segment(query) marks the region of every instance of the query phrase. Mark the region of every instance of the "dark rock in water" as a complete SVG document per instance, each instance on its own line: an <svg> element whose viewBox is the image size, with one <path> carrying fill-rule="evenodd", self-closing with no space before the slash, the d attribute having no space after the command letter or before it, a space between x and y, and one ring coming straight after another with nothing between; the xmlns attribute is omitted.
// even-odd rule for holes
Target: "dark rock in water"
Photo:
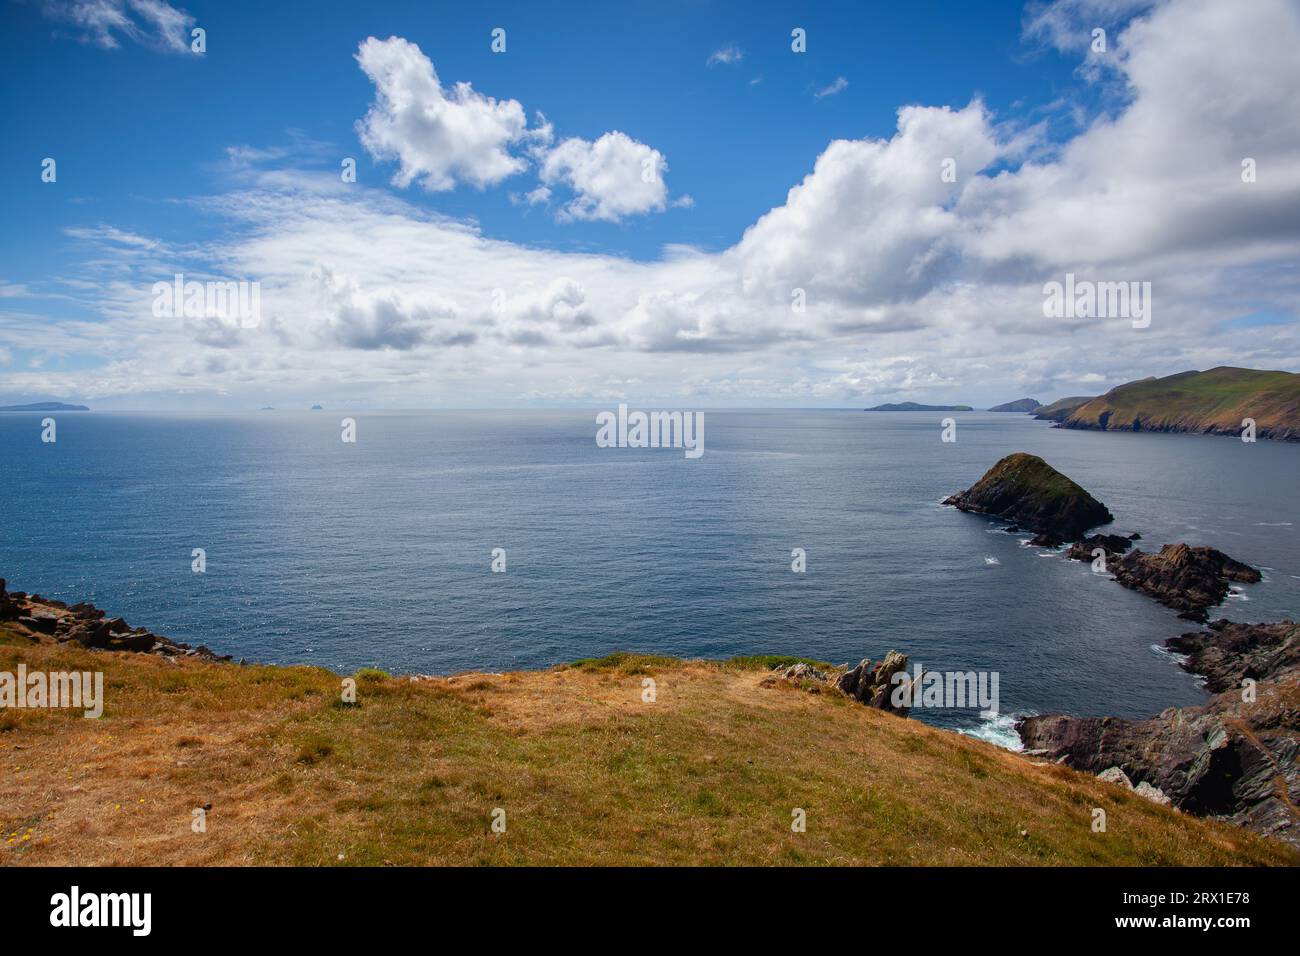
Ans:
<svg viewBox="0 0 1300 956"><path fill-rule="evenodd" d="M841 675L836 684L840 691L868 706L906 716L908 708L895 706L891 700L895 689L911 682L907 679L896 683L893 676L900 672L906 673L908 656L891 649L880 663L872 667L870 660L864 659L854 668Z"/></svg>
<svg viewBox="0 0 1300 956"><path fill-rule="evenodd" d="M1163 604L1181 612L1180 616L1191 620L1206 621L1208 607L1220 605L1229 592L1229 582L1256 583L1262 578L1259 571L1210 547L1192 547L1182 543L1163 547L1157 555L1136 550L1120 558L1111 569L1116 580L1124 586L1147 594Z"/></svg>
<svg viewBox="0 0 1300 956"><path fill-rule="evenodd" d="M1168 709L1148 721L1047 715L1021 719L1016 727L1027 750L1096 774L1117 767L1140 788L1143 783L1162 791L1176 808L1192 813L1215 816L1300 846L1300 691L1300 627L1289 621L1278 624L1254 625L1217 622L1210 629L1170 640L1167 646L1190 653L1187 669L1205 674L1212 688L1223 688L1206 706ZM1258 673L1252 695L1238 684L1252 669Z"/></svg>
<svg viewBox="0 0 1300 956"><path fill-rule="evenodd" d="M1034 533L1033 543L1045 546L1055 546L1081 537L1091 528L1114 520L1108 509L1077 484L1038 457L1024 453L1015 453L1002 459L968 490L948 497L943 503L964 511L998 516Z"/></svg>
<svg viewBox="0 0 1300 956"><path fill-rule="evenodd" d="M1290 620L1267 624L1249 624L1218 620L1209 624L1209 630L1188 633L1166 640L1165 647L1188 657L1183 666L1187 671L1204 676L1207 688L1216 693L1240 688L1245 677L1256 681L1274 680L1288 672L1300 672L1300 626Z"/></svg>
<svg viewBox="0 0 1300 956"><path fill-rule="evenodd" d="M1132 548L1132 541L1128 538L1119 535L1107 534L1094 534L1071 545L1067 552L1067 557L1076 560L1088 562L1094 559L1093 551L1097 548L1102 548L1107 554L1107 559L1120 555Z"/></svg>

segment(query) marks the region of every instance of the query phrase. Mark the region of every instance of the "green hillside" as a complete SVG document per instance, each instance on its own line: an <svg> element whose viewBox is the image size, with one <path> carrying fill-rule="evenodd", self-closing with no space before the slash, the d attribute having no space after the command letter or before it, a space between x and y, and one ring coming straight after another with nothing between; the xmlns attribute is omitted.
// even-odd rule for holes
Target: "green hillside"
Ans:
<svg viewBox="0 0 1300 956"><path fill-rule="evenodd" d="M1254 419L1258 438L1300 440L1300 373L1220 367L1204 371L1189 371L1161 378L1145 379L1120 386L1079 406L1061 422L1065 427L1090 429L1203 433L1241 435L1245 418Z"/></svg>

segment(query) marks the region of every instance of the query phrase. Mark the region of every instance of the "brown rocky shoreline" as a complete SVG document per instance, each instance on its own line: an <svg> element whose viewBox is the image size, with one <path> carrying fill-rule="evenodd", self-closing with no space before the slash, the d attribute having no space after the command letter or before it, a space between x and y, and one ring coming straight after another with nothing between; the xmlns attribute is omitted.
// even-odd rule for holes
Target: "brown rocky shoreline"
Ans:
<svg viewBox="0 0 1300 956"><path fill-rule="evenodd" d="M204 646L194 647L153 633L142 627L131 628L121 617L108 618L106 612L86 602L69 605L61 601L19 591L8 592L5 579L0 578L0 621L13 621L23 626L32 640L45 643L72 643L91 650L148 653L167 658L186 657L209 661L232 661L232 656L217 654Z"/></svg>
<svg viewBox="0 0 1300 956"><path fill-rule="evenodd" d="M1022 718L1015 726L1028 754L1085 770L1190 813L1219 818L1300 846L1300 626L1290 621L1269 624L1243 624L1219 620L1200 631L1168 639L1166 648L1185 656L1183 668L1202 677L1215 696L1201 707L1170 708L1145 721L1052 714ZM1154 554L1131 548L1140 535L1083 534L1114 519L1103 505L1039 458L1021 453L1003 458L975 486L945 501L963 510L1016 519L1015 530L1033 530L1035 544L1057 544L1075 538L1065 556L1082 562L1100 559L1119 585L1146 594L1192 621L1207 622L1209 608L1222 604L1233 582L1257 583L1261 572L1213 548L1169 543Z"/></svg>
<svg viewBox="0 0 1300 956"><path fill-rule="evenodd" d="M1148 720L1050 715L1023 718L1016 726L1028 753L1115 779L1139 787L1159 792L1174 806L1187 812L1219 818L1300 846L1300 644L1300 625L1290 621L1268 624L1244 624L1218 620L1207 629L1168 639L1166 648L1187 655L1185 670L1205 677L1209 689L1219 691L1202 707L1170 708Z"/></svg>

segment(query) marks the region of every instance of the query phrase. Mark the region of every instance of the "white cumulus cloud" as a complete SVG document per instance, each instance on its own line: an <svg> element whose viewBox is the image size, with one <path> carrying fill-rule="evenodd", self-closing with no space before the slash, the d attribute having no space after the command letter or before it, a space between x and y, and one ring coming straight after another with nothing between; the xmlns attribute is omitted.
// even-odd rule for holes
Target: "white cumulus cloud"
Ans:
<svg viewBox="0 0 1300 956"><path fill-rule="evenodd" d="M396 159L400 165L392 181L403 188L416 181L428 191L447 191L463 181L482 189L526 169L526 161L510 152L510 147L525 138L527 122L523 108L517 100L498 100L475 91L468 82L458 82L449 89L443 87L431 61L415 44L396 36L382 41L371 36L361 44L355 59L375 86L376 98L365 117L356 124L362 144L376 160Z"/></svg>
<svg viewBox="0 0 1300 956"><path fill-rule="evenodd" d="M663 153L618 131L604 134L594 142L579 138L568 138L544 153L539 175L543 183L549 186L563 184L576 194L564 207L561 214L573 219L615 221L631 215L665 210L668 190L664 181L667 164Z"/></svg>

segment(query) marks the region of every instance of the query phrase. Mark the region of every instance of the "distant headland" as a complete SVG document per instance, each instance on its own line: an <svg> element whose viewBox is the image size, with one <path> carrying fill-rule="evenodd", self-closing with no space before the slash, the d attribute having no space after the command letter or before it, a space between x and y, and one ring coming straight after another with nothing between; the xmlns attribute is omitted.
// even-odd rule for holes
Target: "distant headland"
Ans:
<svg viewBox="0 0 1300 956"><path fill-rule="evenodd" d="M988 411L1000 413L1032 413L1044 406L1034 398L1024 398L992 407Z"/></svg>
<svg viewBox="0 0 1300 956"><path fill-rule="evenodd" d="M67 404L60 402L42 402L23 405L0 406L0 412L36 412L59 411L90 411L89 407L84 405Z"/></svg>
<svg viewBox="0 0 1300 956"><path fill-rule="evenodd" d="M972 411L973 407L966 405L928 405L911 402L885 404L865 409L865 411L878 412L937 412L960 411Z"/></svg>

